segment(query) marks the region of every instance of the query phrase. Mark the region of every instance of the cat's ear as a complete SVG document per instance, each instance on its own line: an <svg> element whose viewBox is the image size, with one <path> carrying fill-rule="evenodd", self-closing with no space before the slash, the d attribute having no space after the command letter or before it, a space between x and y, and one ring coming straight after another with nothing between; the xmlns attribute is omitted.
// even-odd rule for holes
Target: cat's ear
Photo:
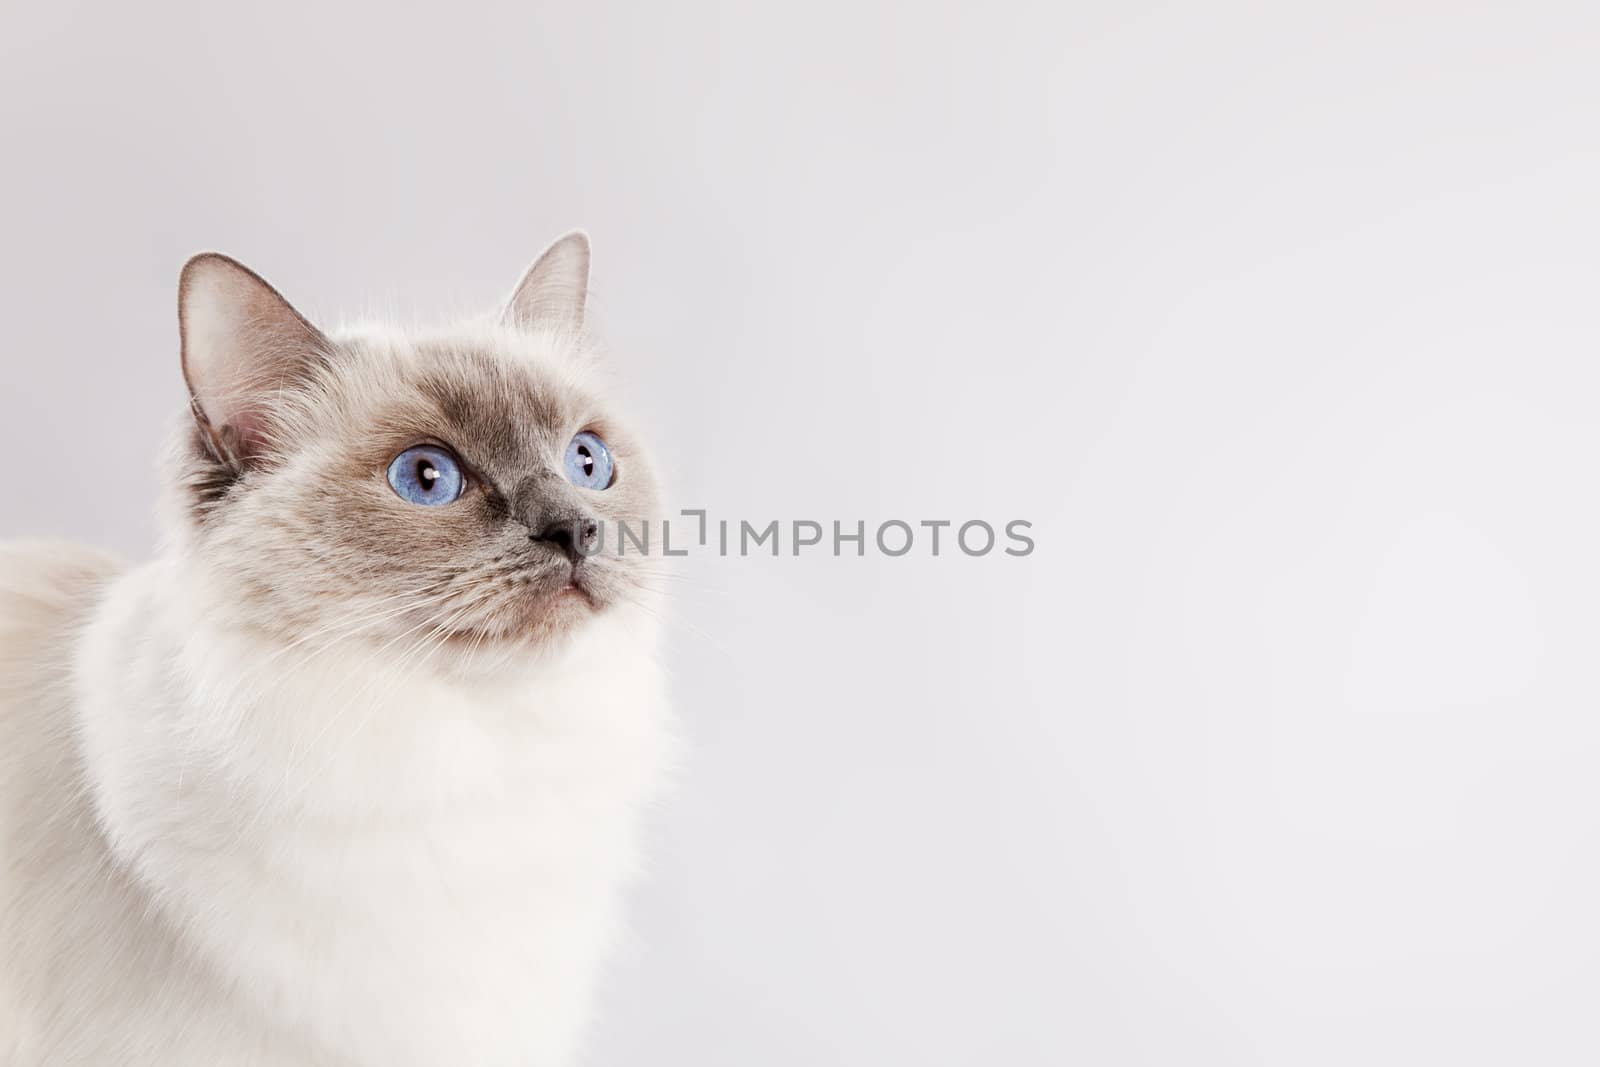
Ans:
<svg viewBox="0 0 1600 1067"><path fill-rule="evenodd" d="M582 327L589 282L590 242L584 231L574 231L559 238L548 247L525 273L506 305L501 320L505 325L551 327L576 331Z"/></svg>
<svg viewBox="0 0 1600 1067"><path fill-rule="evenodd" d="M266 435L270 407L285 386L305 378L330 350L326 338L263 279L234 260L213 252L191 257L182 270L179 283L179 317L183 371L198 425L217 458L236 468L248 463L268 447Z"/></svg>

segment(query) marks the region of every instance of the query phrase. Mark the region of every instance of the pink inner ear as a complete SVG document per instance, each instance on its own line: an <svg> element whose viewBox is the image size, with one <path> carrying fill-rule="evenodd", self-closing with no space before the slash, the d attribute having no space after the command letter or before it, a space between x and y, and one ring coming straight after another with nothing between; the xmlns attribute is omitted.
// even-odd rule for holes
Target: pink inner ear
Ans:
<svg viewBox="0 0 1600 1067"><path fill-rule="evenodd" d="M265 420L256 412L246 409L236 412L220 432L223 443L233 458L242 461L258 456L266 444L266 431Z"/></svg>

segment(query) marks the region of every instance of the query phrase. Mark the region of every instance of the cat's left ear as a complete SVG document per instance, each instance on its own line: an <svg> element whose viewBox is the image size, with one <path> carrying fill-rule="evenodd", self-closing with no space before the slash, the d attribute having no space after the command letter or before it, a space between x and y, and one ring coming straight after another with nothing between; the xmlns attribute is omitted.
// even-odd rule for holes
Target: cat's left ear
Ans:
<svg viewBox="0 0 1600 1067"><path fill-rule="evenodd" d="M248 464L271 448L270 419L282 390L307 378L330 349L326 338L263 279L233 259L213 252L193 256L184 267L179 281L179 315L183 373L190 392L194 414L205 441L217 458L236 469Z"/></svg>
<svg viewBox="0 0 1600 1067"><path fill-rule="evenodd" d="M506 326L551 327L576 331L582 328L589 283L590 245L587 233L574 231L557 239L538 258L524 275L504 308L501 320Z"/></svg>

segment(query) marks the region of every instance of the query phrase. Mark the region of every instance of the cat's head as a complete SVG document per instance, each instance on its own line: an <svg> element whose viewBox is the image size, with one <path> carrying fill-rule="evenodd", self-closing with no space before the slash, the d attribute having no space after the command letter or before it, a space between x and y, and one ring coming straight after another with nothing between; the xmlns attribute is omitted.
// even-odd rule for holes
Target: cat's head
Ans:
<svg viewBox="0 0 1600 1067"><path fill-rule="evenodd" d="M290 641L370 641L399 653L425 654L429 649L496 650L550 646L602 616L649 610L652 559L615 550L621 523L637 531L657 510L656 490L644 447L617 413L583 326L590 247L581 233L557 240L528 271L497 319L430 334L368 328L328 335L311 324L261 278L228 257L197 255L183 268L179 297L183 368L194 417L179 446L175 495L184 548L239 621Z"/></svg>

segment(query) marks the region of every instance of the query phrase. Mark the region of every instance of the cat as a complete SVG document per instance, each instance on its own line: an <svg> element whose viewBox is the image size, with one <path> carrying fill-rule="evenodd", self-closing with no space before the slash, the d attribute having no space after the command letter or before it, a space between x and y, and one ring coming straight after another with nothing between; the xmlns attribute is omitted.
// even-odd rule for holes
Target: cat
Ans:
<svg viewBox="0 0 1600 1067"><path fill-rule="evenodd" d="M165 544L155 560L133 568L87 548L26 544L0 547L0 1062L12 1067L75 1065L560 1067L578 1056L597 973L618 931L618 892L636 867L636 825L677 750L657 649L663 596L653 558L596 550L608 524L647 521L660 510L648 447L618 412L585 320L590 252L585 235L559 238L529 269L498 316L430 334L371 326L324 334L255 273L216 253L190 259L178 284L181 364L191 403L163 468Z"/></svg>

